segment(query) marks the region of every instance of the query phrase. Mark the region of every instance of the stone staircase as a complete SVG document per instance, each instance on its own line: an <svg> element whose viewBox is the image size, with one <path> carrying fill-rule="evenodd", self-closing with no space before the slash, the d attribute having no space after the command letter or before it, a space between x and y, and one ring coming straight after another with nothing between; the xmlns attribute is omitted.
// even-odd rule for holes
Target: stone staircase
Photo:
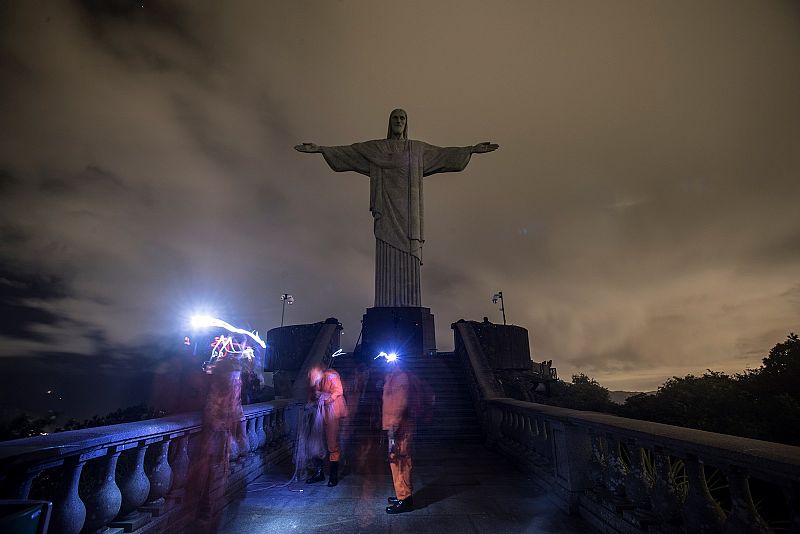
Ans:
<svg viewBox="0 0 800 534"><path fill-rule="evenodd" d="M430 386L436 398L430 422L418 422L417 434L414 441L417 446L429 444L435 445L478 444L483 440L463 371L459 366L453 353L439 353L434 356L417 357L402 362L403 368L415 375ZM354 416L343 422L342 437L357 442L364 438L380 440L382 434L380 430L381 400L383 378L391 364L381 359L370 362L368 366L369 378L360 399L356 402L356 394L347 391L352 389L355 380L357 363L352 354L348 353L336 358L332 365L340 374L345 385L348 404Z"/></svg>

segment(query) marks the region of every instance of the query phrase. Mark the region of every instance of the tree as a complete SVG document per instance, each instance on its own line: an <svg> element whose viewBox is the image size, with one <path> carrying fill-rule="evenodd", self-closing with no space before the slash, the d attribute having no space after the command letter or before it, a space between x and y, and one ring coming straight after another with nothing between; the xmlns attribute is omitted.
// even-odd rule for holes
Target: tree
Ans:
<svg viewBox="0 0 800 534"><path fill-rule="evenodd" d="M581 373L572 376L572 384L559 380L551 384L551 395L549 399L543 399L543 401L554 405L581 410L608 412L614 413L616 405L610 399L609 390L601 385L594 379Z"/></svg>

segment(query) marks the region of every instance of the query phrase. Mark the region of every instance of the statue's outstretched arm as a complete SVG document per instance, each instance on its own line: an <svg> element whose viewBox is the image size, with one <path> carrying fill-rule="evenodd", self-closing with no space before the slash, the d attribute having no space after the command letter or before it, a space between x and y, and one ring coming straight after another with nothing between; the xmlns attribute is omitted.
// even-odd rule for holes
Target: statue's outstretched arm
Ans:
<svg viewBox="0 0 800 534"><path fill-rule="evenodd" d="M311 143L303 143L294 147L295 150L302 153L321 153L327 164L336 172L353 171L368 176L370 175L370 162L356 149L356 145L336 146L322 146Z"/></svg>
<svg viewBox="0 0 800 534"><path fill-rule="evenodd" d="M321 153L323 148L313 143L303 143L295 146L294 145L294 149L300 152L307 153Z"/></svg>
<svg viewBox="0 0 800 534"><path fill-rule="evenodd" d="M471 153L485 153L493 151L499 148L499 145L494 143L488 142L483 142L475 145L471 147Z"/></svg>

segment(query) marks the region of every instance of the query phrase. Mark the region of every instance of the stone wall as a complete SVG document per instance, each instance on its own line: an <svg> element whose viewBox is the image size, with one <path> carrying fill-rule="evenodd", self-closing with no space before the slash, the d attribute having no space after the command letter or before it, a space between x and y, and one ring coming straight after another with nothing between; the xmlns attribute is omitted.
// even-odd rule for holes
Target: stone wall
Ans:
<svg viewBox="0 0 800 534"><path fill-rule="evenodd" d="M524 328L519 326L494 324L487 321L483 322L468 321L475 332L490 366L494 369L528 370L532 368L528 331Z"/></svg>

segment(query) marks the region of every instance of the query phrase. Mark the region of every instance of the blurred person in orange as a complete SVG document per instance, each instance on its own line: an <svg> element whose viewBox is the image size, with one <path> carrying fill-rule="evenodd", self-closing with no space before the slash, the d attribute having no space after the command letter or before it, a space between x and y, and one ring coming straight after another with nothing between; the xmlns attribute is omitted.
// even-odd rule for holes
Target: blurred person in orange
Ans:
<svg viewBox="0 0 800 534"><path fill-rule="evenodd" d="M386 508L386 513L393 514L407 512L413 510L412 460L411 453L412 440L416 429L416 425L410 409L412 402L413 378L410 373L402 368L396 356L387 355L387 363L393 367L385 378L382 399L382 428L388 432L388 454L395 493L395 497L389 497L390 506Z"/></svg>
<svg viewBox="0 0 800 534"><path fill-rule="evenodd" d="M336 370L313 367L309 372L309 387L308 398L309 406L317 411L317 418L321 418L326 447L330 465L328 486L337 486L339 479L339 463L341 459L341 450L339 442L339 430L341 418L346 417L348 413L347 404L343 393L344 389L340 375ZM318 457L314 459L314 470L312 476L305 481L310 484L325 480L323 468L324 462L323 458Z"/></svg>

